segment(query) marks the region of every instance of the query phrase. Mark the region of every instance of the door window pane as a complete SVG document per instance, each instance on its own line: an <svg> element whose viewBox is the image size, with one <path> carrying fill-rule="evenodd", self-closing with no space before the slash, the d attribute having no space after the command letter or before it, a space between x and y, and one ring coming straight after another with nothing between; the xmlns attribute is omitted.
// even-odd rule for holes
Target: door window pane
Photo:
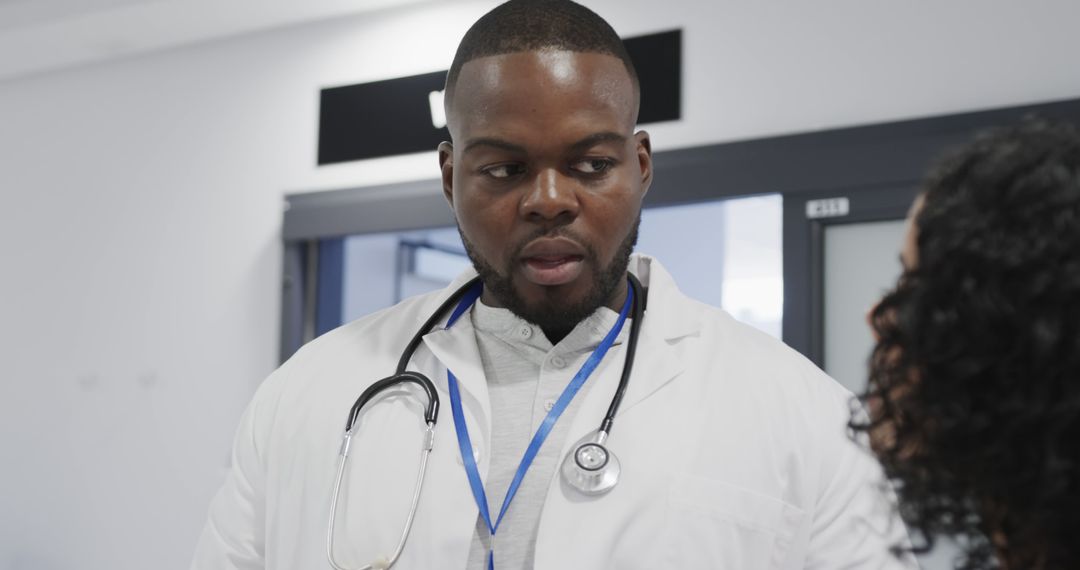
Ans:
<svg viewBox="0 0 1080 570"><path fill-rule="evenodd" d="M779 338L782 312L781 199L779 194L668 207L644 209L637 251L655 256L673 275L680 289L689 296L729 311L736 317ZM389 306L407 297L442 288L470 264L455 228L438 228L429 230L351 236L344 240L342 323L347 322Z"/></svg>
<svg viewBox="0 0 1080 570"><path fill-rule="evenodd" d="M449 284L455 276L470 265L456 228L437 228L429 230L361 235L346 237L344 251L342 322L348 322L392 305L405 298L443 288Z"/></svg>
<svg viewBox="0 0 1080 570"><path fill-rule="evenodd" d="M827 373L854 393L861 393L866 387L866 362L875 344L865 318L868 311L896 281L902 270L898 258L904 234L904 220L827 225L824 236L824 367Z"/></svg>
<svg viewBox="0 0 1080 570"><path fill-rule="evenodd" d="M648 209L643 212L641 233L637 250L655 256L671 273L682 291L693 298L724 309L737 318L780 339L783 307L782 244L782 200L780 195L760 196Z"/></svg>

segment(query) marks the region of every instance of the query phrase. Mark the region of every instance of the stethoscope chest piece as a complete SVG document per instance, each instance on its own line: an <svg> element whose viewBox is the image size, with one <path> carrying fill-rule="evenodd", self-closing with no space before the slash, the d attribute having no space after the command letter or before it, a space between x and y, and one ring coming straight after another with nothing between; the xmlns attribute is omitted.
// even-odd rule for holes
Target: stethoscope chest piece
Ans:
<svg viewBox="0 0 1080 570"><path fill-rule="evenodd" d="M620 461L604 444L608 434L597 431L576 443L564 460L561 469L561 474L566 483L585 495L601 495L611 490L617 484L621 470Z"/></svg>

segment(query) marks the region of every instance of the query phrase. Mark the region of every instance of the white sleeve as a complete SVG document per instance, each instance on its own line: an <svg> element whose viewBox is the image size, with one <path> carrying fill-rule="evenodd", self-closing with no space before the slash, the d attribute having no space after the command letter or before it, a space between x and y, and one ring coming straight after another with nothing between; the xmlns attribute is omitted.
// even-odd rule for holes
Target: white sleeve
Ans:
<svg viewBox="0 0 1080 570"><path fill-rule="evenodd" d="M244 413L234 439L231 464L224 483L211 503L207 521L197 544L191 570L261 570L265 568L265 537L266 521L265 484L267 469L265 461L266 446L278 397L269 393L274 375L260 388Z"/></svg>
<svg viewBox="0 0 1080 570"><path fill-rule="evenodd" d="M895 496L885 480L882 469L865 444L852 441L843 425L836 433L826 432L821 445L832 449L823 465L823 483L811 523L808 553L805 564L806 570L872 570L917 569L918 565L909 553L900 558L892 553L893 546L909 544L907 532L895 508ZM845 402L843 416L845 420L850 416L851 395L843 390Z"/></svg>

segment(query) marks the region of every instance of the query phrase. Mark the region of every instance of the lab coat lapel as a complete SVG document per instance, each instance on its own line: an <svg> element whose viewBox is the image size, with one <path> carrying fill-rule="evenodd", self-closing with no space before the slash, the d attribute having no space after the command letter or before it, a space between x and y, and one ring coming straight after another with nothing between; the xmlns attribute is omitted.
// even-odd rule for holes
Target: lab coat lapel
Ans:
<svg viewBox="0 0 1080 570"><path fill-rule="evenodd" d="M637 355L629 382L615 419L615 424L634 407L647 399L665 385L678 378L686 366L677 357L674 350L663 338L648 330L648 317L646 317L637 348ZM581 406L573 419L572 426L563 447L560 457L564 457L578 440L597 429L605 415L618 384L625 357L626 344L624 340L605 357L610 360L601 377L593 378L589 382L597 382L585 393ZM616 426L612 434L619 432Z"/></svg>
<svg viewBox="0 0 1080 570"><path fill-rule="evenodd" d="M630 269L649 290L648 306L643 321L631 377L617 415L609 444L616 455L628 446L641 445L640 442L621 440L620 420L667 385L678 381L686 367L682 342L700 333L700 322L697 305L679 292L670 276L648 257L634 255ZM584 500L581 495L560 486L559 468L555 470L551 481L537 536L536 568L565 567L565 561L590 551L584 543L572 542L568 545L567 538L559 529L572 528L572 517L580 516L581 510L574 504ZM596 382L586 394L560 452L560 464L581 439L597 430L607 410L621 374L628 336L628 330L622 334L621 343L612 349L605 359L610 359L601 376L590 380ZM662 417L639 416L638 421L664 421ZM599 565L586 563L582 567Z"/></svg>
<svg viewBox="0 0 1080 570"><path fill-rule="evenodd" d="M619 410L620 414L627 412L678 376L685 368L680 344L683 339L699 335L701 327L699 305L687 297L677 288L672 277L653 258L638 255L632 258L631 270L648 289L647 304L637 348L637 354L627 390Z"/></svg>
<svg viewBox="0 0 1080 570"><path fill-rule="evenodd" d="M616 425L621 417L669 383L677 379L685 368L685 363L679 356L679 340L699 333L700 324L692 302L676 288L672 279L657 263L644 256L634 256L631 271L638 276L649 290L648 304L638 342L634 364L627 388L615 419ZM613 348L605 358L608 362L601 377L590 379L595 383L586 394L573 423L562 452L563 457L581 437L596 430L607 411L622 371L628 336L627 329L621 336L619 345Z"/></svg>
<svg viewBox="0 0 1080 570"><path fill-rule="evenodd" d="M482 478L486 478L490 463L487 450L490 440L490 402L471 318L460 318L450 330L437 328L423 337L423 345L415 354L412 365L429 377L438 391L441 404L434 445L414 531L415 537L426 537L425 547L410 549L408 545L401 561L404 568L432 568L465 567L478 513L460 456L448 390L447 369L453 370L459 382L463 410L473 444L480 449L478 468ZM447 297L476 274L466 271L424 309L424 314L432 314ZM444 326L447 315L439 326Z"/></svg>
<svg viewBox="0 0 1080 570"><path fill-rule="evenodd" d="M446 369L452 370L458 381L464 413L471 441L480 453L478 465L482 476L486 477L491 426L491 407L488 388L471 319L463 316L449 329L439 329L424 336L424 343L442 366L432 380L439 391L443 406L442 416L452 427L453 423Z"/></svg>
<svg viewBox="0 0 1080 570"><path fill-rule="evenodd" d="M466 379L475 377L464 355L471 354L466 342L454 342L454 335L472 338L470 319L462 319L449 331L435 331L434 338L424 339L428 350L418 349L415 363L436 385L441 404L435 439L414 531L417 543L424 547L411 550L407 545L401 568L436 568L465 567L478 514L460 455L447 387L445 362L454 367L455 374L459 373L464 413L474 445L485 445L490 423L484 410L488 404L486 389L479 399L473 396L474 388L466 386ZM483 453L478 464L481 476L486 477L489 464L487 453Z"/></svg>
<svg viewBox="0 0 1080 570"><path fill-rule="evenodd" d="M646 315L637 348L637 355L625 394L616 418L626 413L668 383L676 379L685 368L685 363L678 358L675 350L658 331L648 329L650 316ZM617 368L615 383L622 369L621 364ZM621 357L625 359L625 352L621 351ZM607 411L605 407L600 417Z"/></svg>

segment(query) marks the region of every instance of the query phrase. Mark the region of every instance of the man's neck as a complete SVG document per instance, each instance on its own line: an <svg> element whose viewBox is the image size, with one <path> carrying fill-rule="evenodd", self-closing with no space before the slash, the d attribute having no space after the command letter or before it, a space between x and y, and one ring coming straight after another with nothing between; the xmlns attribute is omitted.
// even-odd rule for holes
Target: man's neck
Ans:
<svg viewBox="0 0 1080 570"><path fill-rule="evenodd" d="M573 329L557 328L546 328L540 327L544 334L553 346L558 344L563 339L571 333Z"/></svg>

